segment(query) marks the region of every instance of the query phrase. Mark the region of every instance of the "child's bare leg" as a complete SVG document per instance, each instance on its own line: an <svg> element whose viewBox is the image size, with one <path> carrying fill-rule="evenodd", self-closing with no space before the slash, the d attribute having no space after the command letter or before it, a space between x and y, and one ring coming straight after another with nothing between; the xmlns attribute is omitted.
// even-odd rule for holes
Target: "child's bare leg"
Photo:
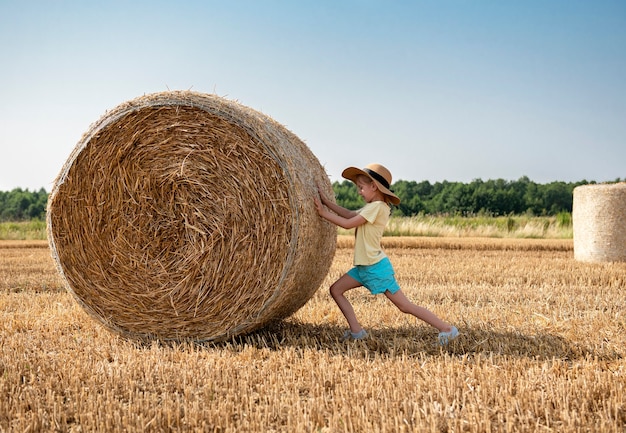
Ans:
<svg viewBox="0 0 626 433"><path fill-rule="evenodd" d="M396 293L392 294L388 291L385 292L386 297L394 303L399 309L401 311L405 313L410 314L436 328L442 332L449 332L452 328L450 324L442 320L432 312L411 302L403 293L400 289Z"/></svg>
<svg viewBox="0 0 626 433"><path fill-rule="evenodd" d="M356 333L360 332L363 329L356 317L353 307L344 295L347 291L361 286L361 284L347 274L346 274L331 285L330 290L331 295L344 315L349 325L351 332Z"/></svg>

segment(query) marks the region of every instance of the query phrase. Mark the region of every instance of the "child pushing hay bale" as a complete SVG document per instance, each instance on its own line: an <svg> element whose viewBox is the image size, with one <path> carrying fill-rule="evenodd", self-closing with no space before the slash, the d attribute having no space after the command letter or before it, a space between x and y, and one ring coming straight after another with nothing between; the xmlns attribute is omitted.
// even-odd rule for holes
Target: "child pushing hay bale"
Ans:
<svg viewBox="0 0 626 433"><path fill-rule="evenodd" d="M313 202L318 184L329 193L333 192L325 171L308 147L286 128L257 111L216 96L192 92L164 92L137 98L118 106L92 125L76 146L56 180L48 202L48 237L54 260L69 290L85 310L108 328L128 338L175 340L216 341L252 331L293 313L309 300L326 276L335 252L336 229L318 218Z"/></svg>

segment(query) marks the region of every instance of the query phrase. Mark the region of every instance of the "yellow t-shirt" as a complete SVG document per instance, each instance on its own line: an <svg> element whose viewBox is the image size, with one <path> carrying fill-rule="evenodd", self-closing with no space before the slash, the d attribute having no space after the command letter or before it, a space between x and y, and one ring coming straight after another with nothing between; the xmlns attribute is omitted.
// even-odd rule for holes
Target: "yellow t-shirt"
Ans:
<svg viewBox="0 0 626 433"><path fill-rule="evenodd" d="M379 244L390 216L390 209L389 205L381 201L376 201L367 204L357 212L366 219L367 222L356 228L354 258L354 265L371 265L376 263L386 257L386 255Z"/></svg>

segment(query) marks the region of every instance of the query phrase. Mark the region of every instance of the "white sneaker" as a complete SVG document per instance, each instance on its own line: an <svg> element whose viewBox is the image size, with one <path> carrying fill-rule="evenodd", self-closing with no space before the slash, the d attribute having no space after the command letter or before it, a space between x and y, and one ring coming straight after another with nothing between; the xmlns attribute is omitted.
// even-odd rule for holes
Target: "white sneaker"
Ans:
<svg viewBox="0 0 626 433"><path fill-rule="evenodd" d="M451 330L447 332L441 332L438 334L438 338L439 344L443 346L448 344L451 341L455 339L460 335L458 330L456 327L452 326Z"/></svg>
<svg viewBox="0 0 626 433"><path fill-rule="evenodd" d="M346 330L344 334L341 339L341 341L345 341L349 339L357 340L361 340L367 338L368 334L366 330L362 329L360 332L356 333L351 332L350 330Z"/></svg>

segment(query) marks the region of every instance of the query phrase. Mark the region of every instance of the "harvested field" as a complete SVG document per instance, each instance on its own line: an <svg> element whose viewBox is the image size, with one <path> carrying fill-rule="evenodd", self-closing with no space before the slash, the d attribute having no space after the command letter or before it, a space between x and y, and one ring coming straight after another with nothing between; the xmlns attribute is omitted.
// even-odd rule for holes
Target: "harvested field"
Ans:
<svg viewBox="0 0 626 433"><path fill-rule="evenodd" d="M112 333L90 318L64 289L45 242L0 242L0 431L172 431L243 432L251 431L320 432L405 432L596 431L623 432L626 428L626 321L625 317L626 263L591 264L574 261L572 240L417 238L384 238L385 245L406 295L459 327L463 335L446 350L435 345L436 331L399 312L383 297L373 297L358 289L349 294L360 320L373 337L363 342L342 343L337 340L345 328L344 319L327 292L327 286L351 266L351 237L340 237L336 257L322 287L307 304L293 316L257 332L222 343L138 345Z"/></svg>

